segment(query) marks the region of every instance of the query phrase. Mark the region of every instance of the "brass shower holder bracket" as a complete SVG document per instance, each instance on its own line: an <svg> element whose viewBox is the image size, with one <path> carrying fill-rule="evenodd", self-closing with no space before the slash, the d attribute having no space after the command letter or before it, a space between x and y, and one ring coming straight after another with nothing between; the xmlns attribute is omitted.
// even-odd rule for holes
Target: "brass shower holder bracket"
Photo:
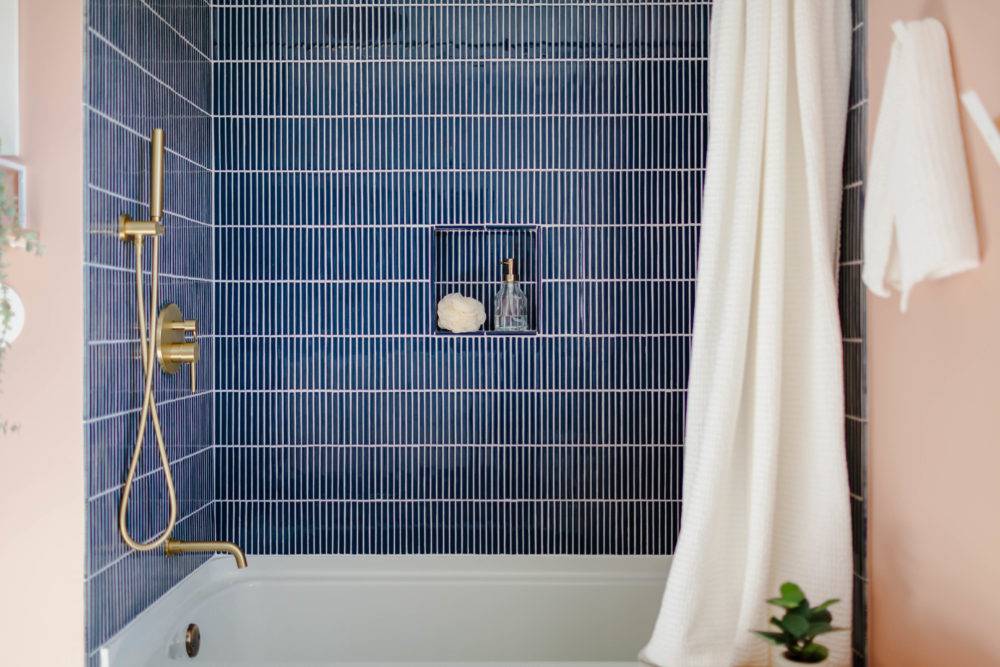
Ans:
<svg viewBox="0 0 1000 667"><path fill-rule="evenodd" d="M184 364L191 364L191 389L193 394L196 390L196 366L200 356L200 348L197 338L197 320L185 320L179 307L171 303L162 309L158 317L155 331L156 341L156 355L162 371L167 374L175 375Z"/></svg>
<svg viewBox="0 0 1000 667"><path fill-rule="evenodd" d="M140 221L132 219L128 214L120 214L118 221L118 236L121 241L134 241L149 236L161 236L164 231L163 224L153 221Z"/></svg>

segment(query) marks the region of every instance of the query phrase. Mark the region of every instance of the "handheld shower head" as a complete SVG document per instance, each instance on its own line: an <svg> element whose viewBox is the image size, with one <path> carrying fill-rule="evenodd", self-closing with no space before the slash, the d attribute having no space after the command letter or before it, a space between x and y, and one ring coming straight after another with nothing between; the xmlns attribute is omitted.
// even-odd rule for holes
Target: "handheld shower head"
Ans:
<svg viewBox="0 0 1000 667"><path fill-rule="evenodd" d="M149 172L150 176L149 193L149 220L134 220L127 214L119 215L118 234L119 238L124 241L133 241L141 245L144 237L157 237L163 233L163 227L161 223L163 215L164 167L164 151L165 137L163 129L157 128L152 130L150 141L150 161Z"/></svg>
<svg viewBox="0 0 1000 667"><path fill-rule="evenodd" d="M150 221L157 223L161 221L163 212L164 166L164 130L157 128L152 131L151 140L150 169Z"/></svg>

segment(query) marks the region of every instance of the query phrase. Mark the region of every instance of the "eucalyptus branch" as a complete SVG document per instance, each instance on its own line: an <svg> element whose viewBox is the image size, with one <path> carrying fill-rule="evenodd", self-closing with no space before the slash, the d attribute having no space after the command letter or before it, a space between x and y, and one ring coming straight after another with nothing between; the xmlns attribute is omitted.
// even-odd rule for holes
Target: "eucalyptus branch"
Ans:
<svg viewBox="0 0 1000 667"><path fill-rule="evenodd" d="M6 254L9 248L21 248L33 254L39 254L41 250L36 233L23 229L19 216L19 204L16 194L11 192L6 178L0 172L0 381L2 377L6 352L9 345L3 342L11 330L13 314L13 308L6 288L7 276ZM0 435L16 432L19 425L11 423L0 415Z"/></svg>

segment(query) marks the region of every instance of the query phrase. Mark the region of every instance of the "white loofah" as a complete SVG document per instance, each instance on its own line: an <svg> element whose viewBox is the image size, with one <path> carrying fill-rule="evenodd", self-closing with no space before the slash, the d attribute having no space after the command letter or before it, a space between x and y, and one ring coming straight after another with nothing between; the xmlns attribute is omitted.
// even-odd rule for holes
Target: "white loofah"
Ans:
<svg viewBox="0 0 1000 667"><path fill-rule="evenodd" d="M437 304L437 323L440 328L457 333L471 332L479 329L486 321L485 309L482 303L474 298L466 297L459 293L450 293L442 298Z"/></svg>

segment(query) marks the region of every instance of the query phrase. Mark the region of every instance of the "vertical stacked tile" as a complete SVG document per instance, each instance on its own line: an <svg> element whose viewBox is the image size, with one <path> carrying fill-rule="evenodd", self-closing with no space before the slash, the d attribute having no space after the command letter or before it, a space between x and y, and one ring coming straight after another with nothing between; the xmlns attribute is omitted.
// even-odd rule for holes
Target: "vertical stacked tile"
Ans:
<svg viewBox="0 0 1000 667"><path fill-rule="evenodd" d="M705 151L709 2L492 2L275 0L264 5L238 0L215 2L216 363L217 523L220 535L259 553L670 553L680 514L684 414ZM537 253L521 258L525 274L538 280L536 331L524 336L448 336L434 328L435 274L460 291L501 277L499 257L480 257L495 244L475 234L450 240L436 256L435 227L537 228Z"/></svg>
<svg viewBox="0 0 1000 667"><path fill-rule="evenodd" d="M213 536L212 367L212 183L210 9L206 0L91 0L87 3L86 142L87 209L86 246L87 353L86 376L88 395L84 424L87 453L87 650L93 664L100 645L205 559L197 555L166 559L160 550L143 554L127 550L116 529L121 487L135 439L141 395L141 374L136 316L133 248L116 237L117 216L121 213L148 220L149 135L154 126L166 129L165 232L162 244L160 305L176 302L187 317L197 318L203 334L198 393L191 395L187 373L157 377L158 403L179 498L178 537ZM135 537L146 541L160 533L166 521L165 485L150 429L132 496L130 527Z"/></svg>
<svg viewBox="0 0 1000 667"><path fill-rule="evenodd" d="M867 0L853 0L853 64L844 166L844 188L842 202L840 272L839 278L841 322L843 331L847 458L850 478L854 550L854 604L852 630L855 665L867 664L867 598L866 549L867 455L866 294L861 280L864 186L867 145L868 88L867 83Z"/></svg>

